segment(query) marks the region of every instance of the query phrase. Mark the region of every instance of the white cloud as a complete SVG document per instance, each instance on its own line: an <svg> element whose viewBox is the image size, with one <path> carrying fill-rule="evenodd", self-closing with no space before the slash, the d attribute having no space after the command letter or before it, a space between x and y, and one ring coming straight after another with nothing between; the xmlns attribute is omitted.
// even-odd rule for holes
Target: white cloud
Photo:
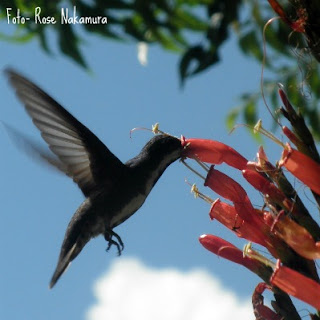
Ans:
<svg viewBox="0 0 320 320"><path fill-rule="evenodd" d="M224 288L218 280L205 271L199 269L188 272L182 272L176 269L156 269L148 267L136 259L122 259L115 261L107 272L98 279L94 286L94 293L97 301L87 312L86 320L103 320L107 319L118 320L122 319L157 320L177 320L212 319L227 320L237 318L237 320L246 320L254 318L250 300L243 300Z"/></svg>

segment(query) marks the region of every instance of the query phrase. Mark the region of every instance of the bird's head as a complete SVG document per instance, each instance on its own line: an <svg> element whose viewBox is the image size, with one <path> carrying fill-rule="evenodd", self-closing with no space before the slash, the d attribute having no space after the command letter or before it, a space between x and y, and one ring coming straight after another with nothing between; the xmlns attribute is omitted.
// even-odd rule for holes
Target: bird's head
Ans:
<svg viewBox="0 0 320 320"><path fill-rule="evenodd" d="M183 148L181 144L181 140L175 137L164 134L160 134L155 136L147 142L147 143L136 157L128 161L127 165L131 166L137 163L147 162L157 165L161 163L165 167L166 167L176 160L180 158L182 154Z"/></svg>

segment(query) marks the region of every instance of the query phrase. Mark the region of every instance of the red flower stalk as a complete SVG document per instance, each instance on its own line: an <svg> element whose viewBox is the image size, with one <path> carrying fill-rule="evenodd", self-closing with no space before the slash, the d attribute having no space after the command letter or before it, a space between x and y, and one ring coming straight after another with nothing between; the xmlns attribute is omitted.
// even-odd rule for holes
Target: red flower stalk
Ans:
<svg viewBox="0 0 320 320"><path fill-rule="evenodd" d="M315 242L313 238L310 234L305 228L301 226L284 214L284 212L280 213L276 218L270 212L264 212L264 218L265 222L270 226L270 230L277 236L287 243L290 247L303 257L311 260L320 258L320 242Z"/></svg>
<svg viewBox="0 0 320 320"><path fill-rule="evenodd" d="M313 280L305 276L294 270L284 266L281 266L279 260L276 267L270 279L270 283L275 286L276 286L285 292L313 306L318 310L320 309L320 284Z"/></svg>
<svg viewBox="0 0 320 320"><path fill-rule="evenodd" d="M288 144L287 144L282 154L281 159L279 163L280 166L283 166L289 171L296 177L316 193L320 196L320 164L315 161L299 151L294 149Z"/></svg>
<svg viewBox="0 0 320 320"><path fill-rule="evenodd" d="M268 307L264 305L264 298L261 294L267 289L271 290L270 286L265 283L259 283L256 287L252 297L252 302L256 319L275 320L282 320L283 318Z"/></svg>
<svg viewBox="0 0 320 320"><path fill-rule="evenodd" d="M217 141L204 139L185 139L183 136L181 139L183 147L185 147L184 156L190 158L194 158L199 160L205 162L213 164L220 164L224 162L229 165L240 170L244 169L246 165L247 161L244 157L235 150L229 146Z"/></svg>
<svg viewBox="0 0 320 320"><path fill-rule="evenodd" d="M239 215L234 207L231 205L221 201L222 200L218 199L212 203L210 210L210 218L218 220L219 222L235 233L238 237L247 239L247 240L261 245L266 247L265 238L266 237L260 238L258 232L257 234L256 229L239 217Z"/></svg>
<svg viewBox="0 0 320 320"><path fill-rule="evenodd" d="M234 245L223 239L213 235L203 235L199 237L199 242L208 250L222 258L226 259L243 266L255 273L258 273L258 270L261 268L265 269L265 265L260 262L256 260L243 255L243 252L236 247Z"/></svg>

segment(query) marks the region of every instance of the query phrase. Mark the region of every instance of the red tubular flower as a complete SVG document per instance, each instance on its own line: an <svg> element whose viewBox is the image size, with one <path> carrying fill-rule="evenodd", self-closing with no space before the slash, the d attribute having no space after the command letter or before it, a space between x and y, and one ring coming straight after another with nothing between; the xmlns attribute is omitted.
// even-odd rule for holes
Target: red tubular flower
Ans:
<svg viewBox="0 0 320 320"><path fill-rule="evenodd" d="M213 235L203 235L199 237L199 241L205 248L218 256L231 261L238 264L242 265L250 270L255 273L257 273L258 269L265 266L260 262L256 260L252 259L248 257L244 257L243 252L236 247L232 244L225 240Z"/></svg>
<svg viewBox="0 0 320 320"><path fill-rule="evenodd" d="M241 219L249 222L255 219L254 209L245 191L238 183L228 176L221 172L215 169L212 165L205 180L204 185L209 187L218 194L223 197L233 202L235 206L235 208Z"/></svg>
<svg viewBox="0 0 320 320"><path fill-rule="evenodd" d="M235 181L223 173L215 169L212 165L205 180L204 185L209 187L219 195L233 202L235 210L241 220L245 221L245 226L242 231L247 237L249 232L255 234L250 237L254 242L264 245L274 256L277 256L270 241L270 231L268 226L264 222L262 215L257 214L248 197L244 189Z"/></svg>
<svg viewBox="0 0 320 320"><path fill-rule="evenodd" d="M316 162L312 159L297 150L293 149L288 143L282 154L281 159L279 163L280 166L283 166L289 171L296 177L316 193L320 195L320 164Z"/></svg>
<svg viewBox="0 0 320 320"><path fill-rule="evenodd" d="M211 220L216 219L221 223L226 226L230 229L234 229L237 225L242 223L243 220L239 218L237 213L234 207L224 202L223 202L219 199L218 199L213 202L211 206L209 215L210 215Z"/></svg>
<svg viewBox="0 0 320 320"><path fill-rule="evenodd" d="M303 227L298 224L287 216L283 214L279 214L279 216L275 218L271 213L265 211L264 216L264 220L270 227L270 228L274 233L277 236L287 243L290 247L303 257L311 260L316 259L320 259L320 243L315 241L308 231Z"/></svg>
<svg viewBox="0 0 320 320"><path fill-rule="evenodd" d="M184 156L197 159L201 161L213 164L220 164L224 162L227 164L240 170L244 169L246 165L247 161L242 155L232 148L220 142L212 140L202 139L185 139L183 136L181 139L183 147L185 147Z"/></svg>
<svg viewBox="0 0 320 320"><path fill-rule="evenodd" d="M252 302L256 319L275 320L282 320L283 318L268 307L264 305L264 298L262 295L265 289L270 289L270 285L269 287L266 283L259 283L256 287L252 297Z"/></svg>
<svg viewBox="0 0 320 320"><path fill-rule="evenodd" d="M218 220L219 222L235 233L238 237L247 239L249 241L265 246L265 236L261 239L254 228L249 224L239 217L239 215L234 207L227 203L223 202L219 199L218 199L212 203L210 211L210 218Z"/></svg>
<svg viewBox="0 0 320 320"><path fill-rule="evenodd" d="M303 275L296 271L284 266L280 265L278 260L277 266L272 275L270 279L270 283L275 286L276 286L285 292L313 306L318 310L320 309L320 284L313 280Z"/></svg>
<svg viewBox="0 0 320 320"><path fill-rule="evenodd" d="M213 166L211 166L205 181L204 185L209 187L219 195L233 202L236 211L240 218L245 222L245 226L242 232L245 237L249 237L248 233L251 232L254 234L250 237L253 242L260 244L267 248L274 257L278 257L277 249L278 243L278 239L271 239L270 228L264 221L263 215L257 212L252 205L244 189L235 181L226 175L219 171L215 170Z"/></svg>
<svg viewBox="0 0 320 320"><path fill-rule="evenodd" d="M303 219L303 216L292 201L280 190L278 188L274 183L269 181L265 176L258 172L267 172L269 177L274 181L277 181L279 177L278 175L278 171L268 160L266 156L262 147L260 147L257 155L258 159L258 163L248 161L247 165L247 169L242 171L244 178L256 189L265 195L273 202L279 205L283 208L290 212L295 218L299 219Z"/></svg>
<svg viewBox="0 0 320 320"><path fill-rule="evenodd" d="M265 195L268 195L272 200L277 202L281 202L286 198L284 194L271 182L264 176L260 174L260 173L253 169L246 169L241 171L245 179L256 189ZM249 167L250 165L255 163L249 163Z"/></svg>
<svg viewBox="0 0 320 320"><path fill-rule="evenodd" d="M223 197L231 201L235 204L237 203L243 205L244 203L248 206L252 212L254 209L245 191L240 184L239 184L231 178L223 173L215 169L214 166L211 166L206 178L204 185L209 187L218 194ZM247 215L251 214L248 211ZM247 216L248 220L251 218ZM242 218L245 219L245 217Z"/></svg>
<svg viewBox="0 0 320 320"><path fill-rule="evenodd" d="M295 214L297 210L293 207L293 203L286 197L284 193L280 190L271 182L265 177L255 170L254 171L255 163L251 162L248 162L248 168L253 167L252 169L246 169L241 171L245 179L256 189L271 199L274 202L282 206L289 211L295 210L294 211Z"/></svg>

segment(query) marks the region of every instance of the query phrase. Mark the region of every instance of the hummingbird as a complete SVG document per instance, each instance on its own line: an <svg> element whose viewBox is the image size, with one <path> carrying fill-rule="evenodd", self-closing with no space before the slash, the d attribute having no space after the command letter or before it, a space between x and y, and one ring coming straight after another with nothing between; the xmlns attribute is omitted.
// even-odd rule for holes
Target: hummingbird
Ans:
<svg viewBox="0 0 320 320"><path fill-rule="evenodd" d="M52 152L52 157L44 156L45 160L73 179L86 198L72 217L68 225L61 248L56 268L50 281L49 288L53 287L69 265L78 255L90 240L99 235L103 235L108 244L107 251L113 245L117 248L119 256L124 248L122 239L113 229L125 221L141 207L154 186L167 167L182 156L182 149L181 142L178 138L165 134L156 135L144 146L139 154L127 162L123 163L85 126L74 117L63 107L35 84L23 76L11 69L6 69L6 73L12 86L35 125L40 131L43 138Z"/></svg>

